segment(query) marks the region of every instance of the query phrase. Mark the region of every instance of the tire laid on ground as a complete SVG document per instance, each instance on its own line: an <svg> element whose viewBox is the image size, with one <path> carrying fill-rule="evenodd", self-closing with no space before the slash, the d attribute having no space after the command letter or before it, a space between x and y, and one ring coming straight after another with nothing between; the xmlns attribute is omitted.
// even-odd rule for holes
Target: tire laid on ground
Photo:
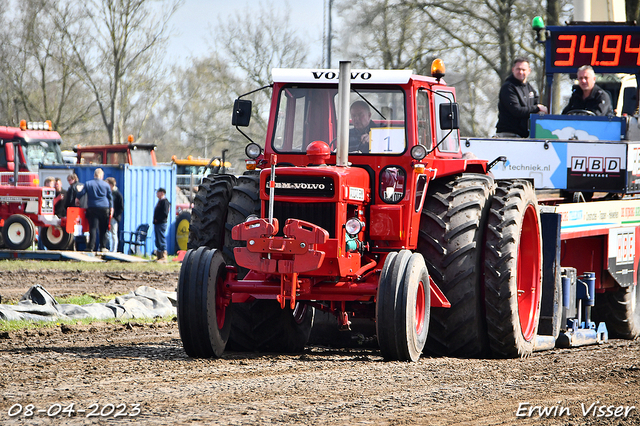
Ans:
<svg viewBox="0 0 640 426"><path fill-rule="evenodd" d="M179 250L188 250L188 245L189 235L191 216L191 212L186 210L180 212L176 218L175 233L176 231L176 244Z"/></svg>
<svg viewBox="0 0 640 426"><path fill-rule="evenodd" d="M225 233L225 224L228 206L231 195L231 190L235 181L235 177L231 175L215 175L205 177L202 182L196 195L194 201L189 229L188 249L195 249L202 246L210 248L222 249L224 243Z"/></svg>
<svg viewBox="0 0 640 426"><path fill-rule="evenodd" d="M465 174L458 176L430 182L422 213L419 236L418 249L426 262L429 274L451 303L451 309L436 308L430 312L431 325L426 350L437 355L468 357L484 356L488 354L488 344L484 314L482 280L482 251L486 220L491 199L495 187L493 179L489 176L477 174Z"/></svg>
<svg viewBox="0 0 640 426"><path fill-rule="evenodd" d="M388 360L411 361L418 361L426 342L429 328L430 296L429 277L426 265L421 254L402 249L393 259L389 254L380 277L376 307L376 326L379 345L382 356Z"/></svg>
<svg viewBox="0 0 640 426"><path fill-rule="evenodd" d="M595 306L594 319L598 321L605 321L610 337L633 339L640 337L640 285L636 284L624 288L620 288L616 291L611 291L596 295L596 302Z"/></svg>
<svg viewBox="0 0 640 426"><path fill-rule="evenodd" d="M16 214L9 217L5 222L2 232L5 244L9 249L16 250L24 250L31 246L34 240L35 234L35 226L29 217L22 215Z"/></svg>
<svg viewBox="0 0 640 426"><path fill-rule="evenodd" d="M228 310L224 308L223 300L220 296L226 272L226 267L221 252L218 250L201 247L196 250L189 250L183 260L179 277L178 288L178 305L177 316L180 336L186 353L189 357L201 358L220 357L225 349L231 325Z"/></svg>
<svg viewBox="0 0 640 426"><path fill-rule="evenodd" d="M487 224L485 255L485 304L488 334L492 355L500 357L528 356L532 351L537 331L540 312L542 265L542 247L539 212L534 189L528 181L520 180L498 181Z"/></svg>
<svg viewBox="0 0 640 426"><path fill-rule="evenodd" d="M47 249L52 250L69 250L73 246L74 240L74 235L66 232L66 230L59 226L51 226L42 228L43 231L41 236L43 244Z"/></svg>

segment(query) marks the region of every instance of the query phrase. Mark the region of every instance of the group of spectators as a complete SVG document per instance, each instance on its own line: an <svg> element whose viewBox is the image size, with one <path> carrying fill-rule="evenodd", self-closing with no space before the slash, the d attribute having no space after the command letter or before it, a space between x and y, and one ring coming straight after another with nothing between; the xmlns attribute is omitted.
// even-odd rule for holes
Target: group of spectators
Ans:
<svg viewBox="0 0 640 426"><path fill-rule="evenodd" d="M119 223L124 212L124 198L117 187L115 178L109 177L104 181L104 171L100 168L96 168L93 179L81 184L77 175L73 173L67 176L68 190L62 189L62 182L60 178L47 177L43 186L55 188L54 212L59 218L66 217L68 207L81 207L86 209L86 217L89 223L89 239L87 251L117 252L119 243L118 234ZM158 261L167 261L166 235L168 216L170 209L170 204L166 197L166 190L159 187L156 193L159 200L154 211L153 219ZM40 241L38 248L42 248ZM99 249L97 246L99 240Z"/></svg>
<svg viewBox="0 0 640 426"><path fill-rule="evenodd" d="M507 78L502 86L499 95L498 114L498 122L496 128L496 137L520 137L525 138L529 136L529 115L537 113L548 113L547 107L539 103L538 93L528 81L528 77L531 71L528 60L524 58L518 58L513 62L512 75ZM574 89L568 104L563 110L561 114L583 114L601 116L613 115L612 103L608 93L595 84L596 79L594 70L590 65L583 65L577 71L577 85Z"/></svg>

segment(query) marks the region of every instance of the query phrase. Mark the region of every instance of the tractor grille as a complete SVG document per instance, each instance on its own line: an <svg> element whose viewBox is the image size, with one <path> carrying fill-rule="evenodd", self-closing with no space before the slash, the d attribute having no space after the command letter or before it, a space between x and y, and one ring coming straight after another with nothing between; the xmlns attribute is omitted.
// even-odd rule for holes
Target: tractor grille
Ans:
<svg viewBox="0 0 640 426"><path fill-rule="evenodd" d="M303 220L319 226L328 231L330 238L335 238L336 218L336 207L335 203L304 203L276 202L274 205L274 217L278 219L280 226L280 230L278 235L282 235L282 230L284 227L286 220L290 218ZM268 200L266 203L265 217L268 217Z"/></svg>

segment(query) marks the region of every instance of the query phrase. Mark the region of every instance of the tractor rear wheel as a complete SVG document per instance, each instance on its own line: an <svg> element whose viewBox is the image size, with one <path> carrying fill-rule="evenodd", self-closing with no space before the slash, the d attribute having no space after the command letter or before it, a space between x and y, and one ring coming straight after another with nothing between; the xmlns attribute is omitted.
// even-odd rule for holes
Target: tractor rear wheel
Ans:
<svg viewBox="0 0 640 426"><path fill-rule="evenodd" d="M228 205L228 211L226 219L223 253L227 262L235 264L233 249L236 247L243 247L247 244L243 241L234 241L231 235L233 227L245 221L251 215L260 215L259 180L259 175L245 175L237 177L237 181L233 187ZM239 278L243 278L248 271L244 268L238 267Z"/></svg>
<svg viewBox="0 0 640 426"><path fill-rule="evenodd" d="M293 310L287 305L283 310L278 302L271 300L256 300L252 302L231 305L233 308L231 318L232 329L228 349L235 351L295 353L303 351L308 341L313 322L314 308L302 303L297 303Z"/></svg>
<svg viewBox="0 0 640 426"><path fill-rule="evenodd" d="M634 339L640 336L640 283L616 290L596 295L596 314L597 320L605 322L609 332L614 337L629 339Z"/></svg>
<svg viewBox="0 0 640 426"><path fill-rule="evenodd" d="M5 221L2 231L4 242L9 249L16 250L24 250L31 246L34 240L35 234L35 226L29 217L18 214L14 214Z"/></svg>
<svg viewBox="0 0 640 426"><path fill-rule="evenodd" d="M542 281L542 244L539 212L534 189L528 181L520 180L507 180L498 182L492 203L487 226L485 253L485 306L489 341L493 355L501 357L527 356L532 352L537 331L540 312Z"/></svg>
<svg viewBox="0 0 640 426"><path fill-rule="evenodd" d="M195 197L189 227L189 232L188 249L195 249L202 246L210 248L220 249L224 246L226 216L232 187L235 182L235 177L231 175L213 175L204 178Z"/></svg>
<svg viewBox="0 0 640 426"><path fill-rule="evenodd" d="M438 308L431 311L431 329L426 347L428 351L438 355L469 357L485 356L488 352L488 344L483 304L482 273L482 251L486 220L495 185L493 179L489 176L477 174L464 174L450 178L436 180L430 183L422 212L419 235L418 250L423 256L431 277L451 303L451 308L445 309Z"/></svg>
<svg viewBox="0 0 640 426"><path fill-rule="evenodd" d="M196 250L189 250L183 260L178 283L178 307L177 316L180 336L186 353L189 357L201 358L220 357L225 349L230 329L230 320L223 295L224 280L226 273L226 266L219 250L202 247Z"/></svg>
<svg viewBox="0 0 640 426"><path fill-rule="evenodd" d="M67 233L65 229L59 226L50 226L41 228L42 232L43 231L41 236L43 244L47 249L52 250L69 250L73 245L74 239L74 235Z"/></svg>
<svg viewBox="0 0 640 426"><path fill-rule="evenodd" d="M394 257L389 256L385 262L378 287L378 294L376 306L376 327L380 350L384 358L388 360L411 361L415 362L419 360L427 339L429 325L430 297L429 277L426 265L421 254L403 250Z"/></svg>

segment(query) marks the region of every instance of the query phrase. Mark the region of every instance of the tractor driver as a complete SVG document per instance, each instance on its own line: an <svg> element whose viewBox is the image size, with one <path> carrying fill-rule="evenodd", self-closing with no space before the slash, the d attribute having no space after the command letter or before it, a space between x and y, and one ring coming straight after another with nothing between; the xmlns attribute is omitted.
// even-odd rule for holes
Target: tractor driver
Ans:
<svg viewBox="0 0 640 426"><path fill-rule="evenodd" d="M596 77L593 68L587 64L579 68L577 72L578 87L574 89L568 104L564 109L562 114L577 113L583 112L590 115L605 116L613 114L612 104L609 94L595 84Z"/></svg>
<svg viewBox="0 0 640 426"><path fill-rule="evenodd" d="M374 124L371 120L371 112L369 107L365 101L355 101L350 108L351 119L353 126L349 131L349 152L354 152L369 153L369 133Z"/></svg>

